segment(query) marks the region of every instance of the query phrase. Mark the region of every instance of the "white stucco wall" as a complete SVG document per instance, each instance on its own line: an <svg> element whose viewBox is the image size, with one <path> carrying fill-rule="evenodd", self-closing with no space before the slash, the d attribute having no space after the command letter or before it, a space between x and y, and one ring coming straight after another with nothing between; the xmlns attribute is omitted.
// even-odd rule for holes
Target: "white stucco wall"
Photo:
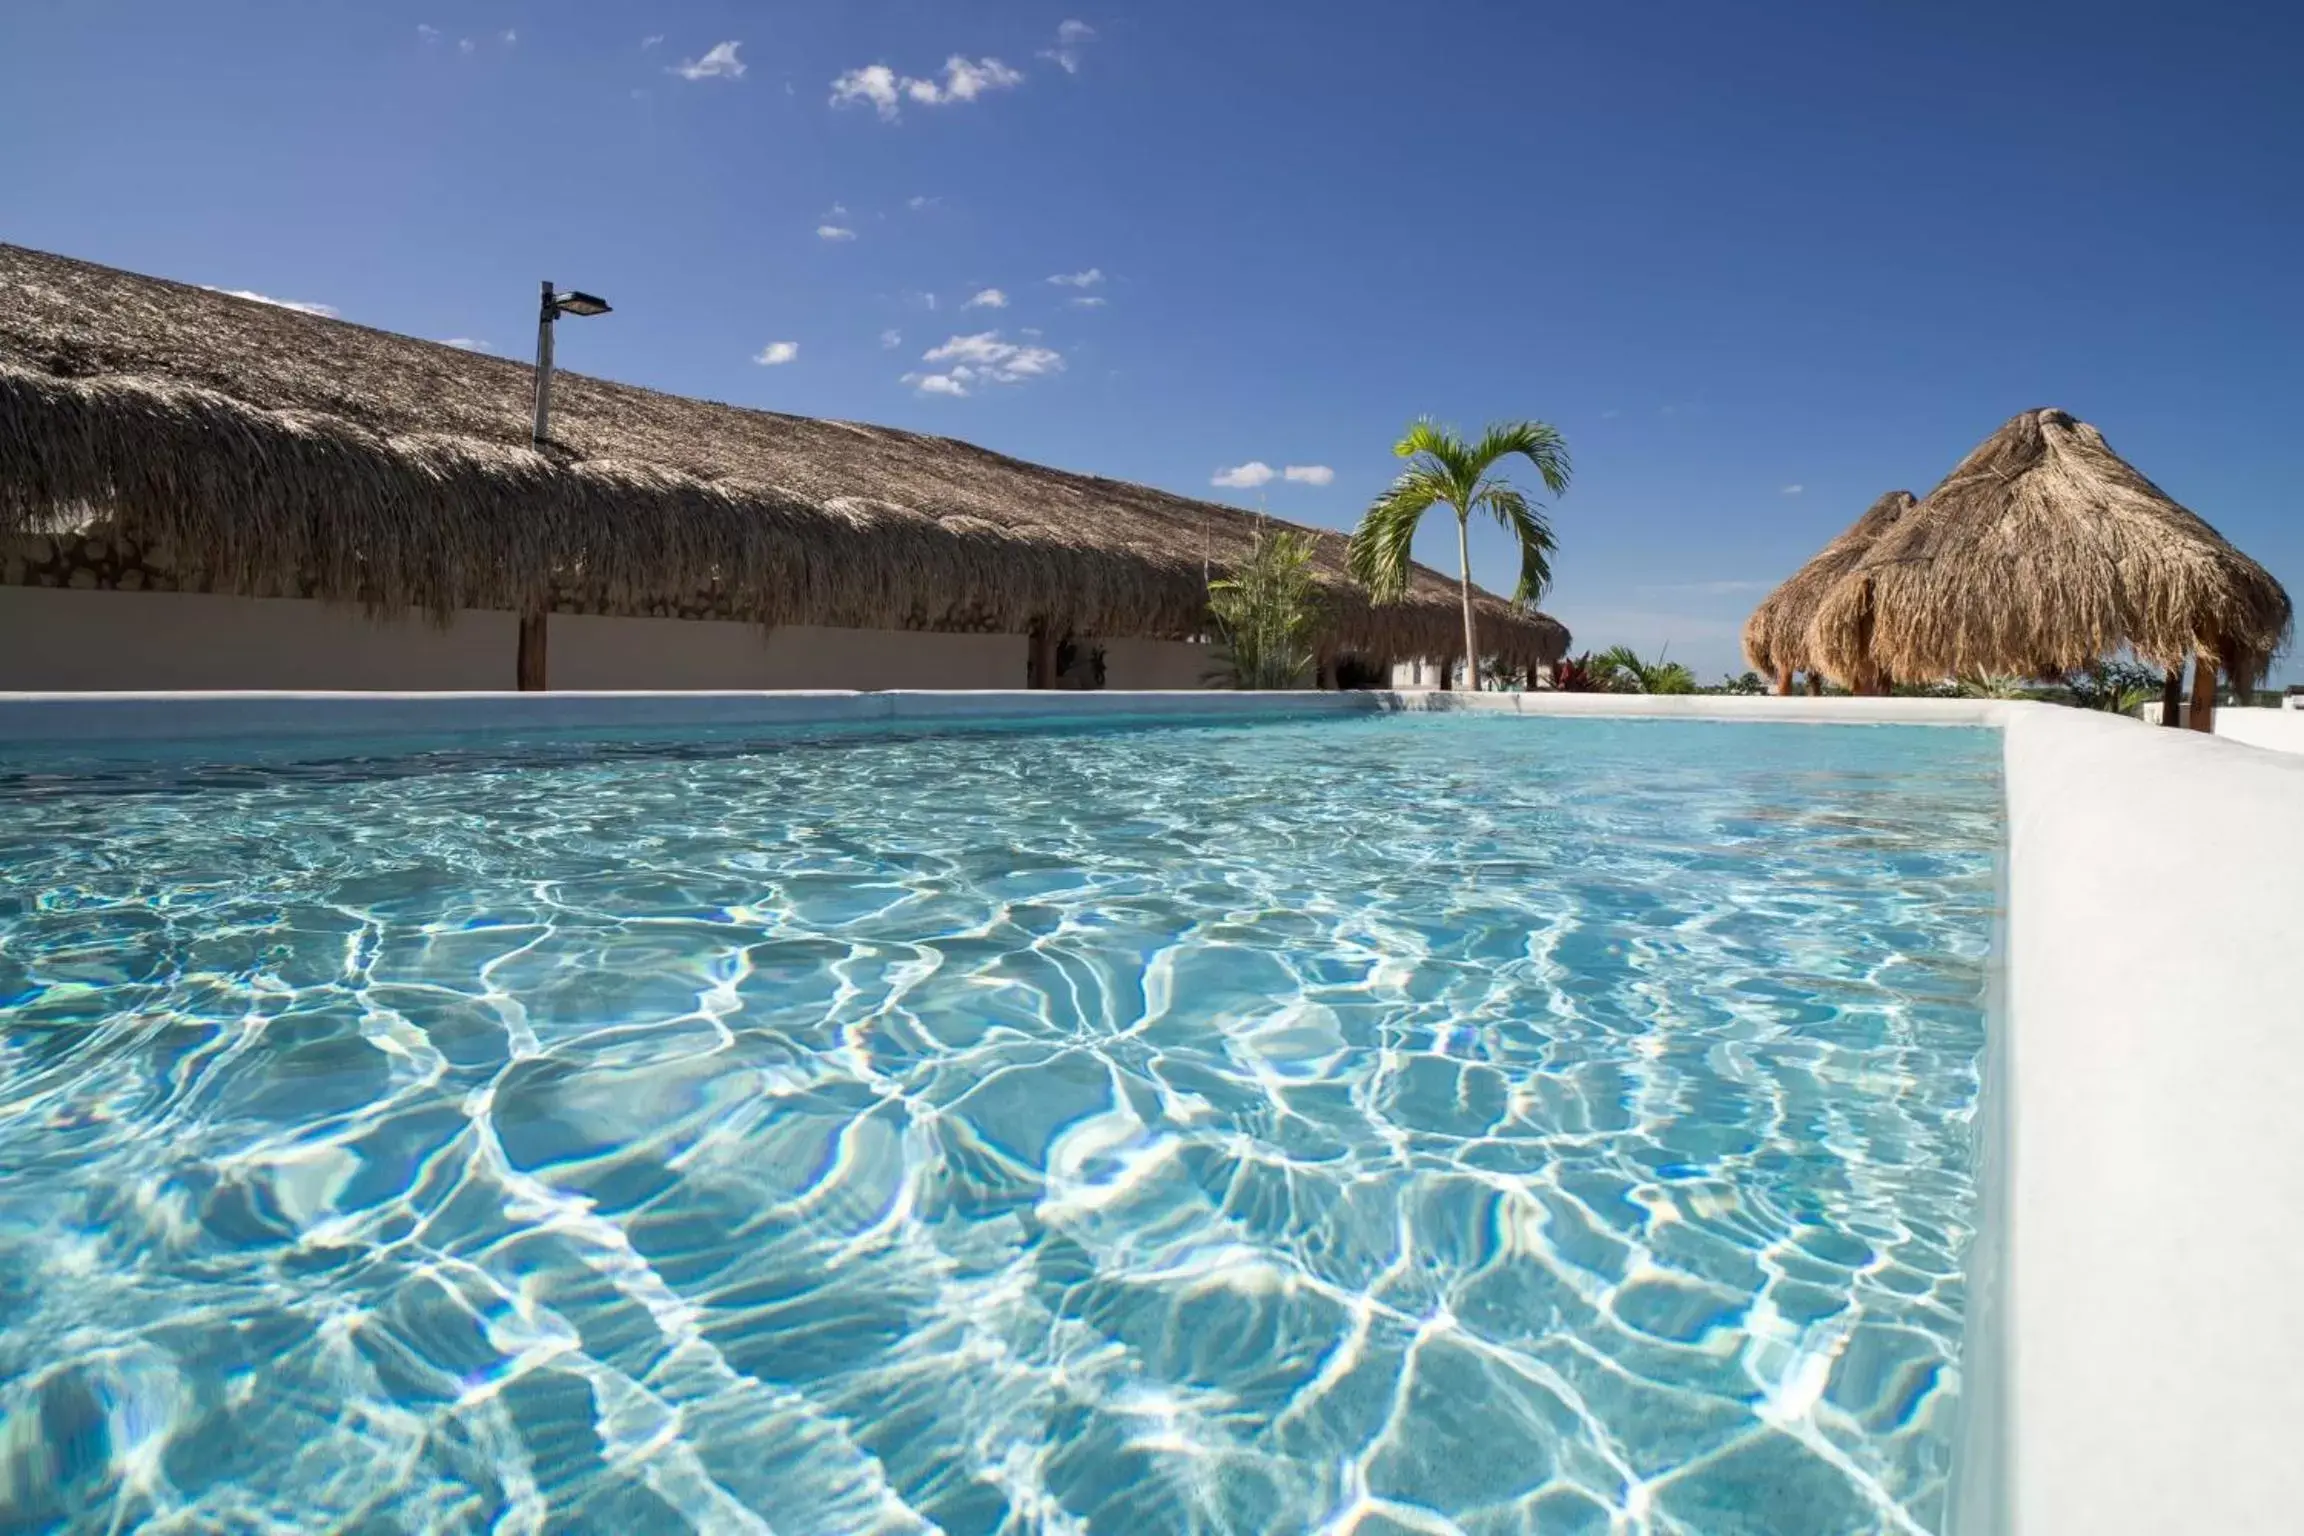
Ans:
<svg viewBox="0 0 2304 1536"><path fill-rule="evenodd" d="M2220 708L2214 717L2214 734L2218 737L2269 750L2304 754L2304 708Z"/></svg>
<svg viewBox="0 0 2304 1536"><path fill-rule="evenodd" d="M0 691L321 690L408 692L508 689L516 683L517 621L509 612L465 611L443 628L417 613L398 620L374 620L357 608L296 599L0 586ZM548 629L548 678L553 689L997 689L1023 686L1028 646L1023 636L785 627L770 631L749 623L554 614Z"/></svg>

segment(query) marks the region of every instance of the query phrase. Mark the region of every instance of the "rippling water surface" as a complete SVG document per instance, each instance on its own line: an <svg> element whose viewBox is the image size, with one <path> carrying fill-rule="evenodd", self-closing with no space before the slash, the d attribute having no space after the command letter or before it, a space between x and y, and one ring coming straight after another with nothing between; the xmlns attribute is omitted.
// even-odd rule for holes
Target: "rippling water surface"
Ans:
<svg viewBox="0 0 2304 1536"><path fill-rule="evenodd" d="M1404 716L1277 725L411 758L265 771L138 767L104 777L0 776L0 1529L1018 1532L1847 1532L1927 1530L1940 1510L1972 1198L1968 1139L1999 821L1996 738L1982 732Z"/></svg>

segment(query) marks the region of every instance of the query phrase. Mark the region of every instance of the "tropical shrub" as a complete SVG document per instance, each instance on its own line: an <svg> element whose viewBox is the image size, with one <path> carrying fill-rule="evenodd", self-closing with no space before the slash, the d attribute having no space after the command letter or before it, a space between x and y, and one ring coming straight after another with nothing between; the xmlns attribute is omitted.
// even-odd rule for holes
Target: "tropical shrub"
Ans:
<svg viewBox="0 0 2304 1536"><path fill-rule="evenodd" d="M2128 714L2161 697L2166 675L2155 669L2130 661L2099 661L2066 679L2073 704L2085 708Z"/></svg>
<svg viewBox="0 0 2304 1536"><path fill-rule="evenodd" d="M1644 694L1691 694L1697 691L1695 676L1685 664L1670 662L1663 653L1653 662L1646 661L1629 647L1616 646L1601 654L1594 663L1595 672L1603 679L1603 691Z"/></svg>
<svg viewBox="0 0 2304 1536"><path fill-rule="evenodd" d="M1209 608L1216 639L1208 681L1234 689L1285 689L1299 686L1315 664L1314 638L1321 612L1319 588L1311 569L1315 546L1312 534L1290 530L1260 531L1246 559L1232 574L1209 583Z"/></svg>
<svg viewBox="0 0 2304 1536"><path fill-rule="evenodd" d="M1552 687L1557 691L1583 693L1606 691L1596 672L1593 657L1588 652L1580 656L1563 659L1552 666Z"/></svg>

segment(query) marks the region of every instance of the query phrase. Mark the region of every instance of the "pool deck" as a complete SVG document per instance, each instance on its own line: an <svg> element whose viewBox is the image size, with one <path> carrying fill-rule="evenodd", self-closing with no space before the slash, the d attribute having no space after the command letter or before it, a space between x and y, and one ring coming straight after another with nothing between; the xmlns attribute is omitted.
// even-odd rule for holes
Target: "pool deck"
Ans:
<svg viewBox="0 0 2304 1536"><path fill-rule="evenodd" d="M2008 844L1980 1131L1983 1201L1975 1253L1950 1536L2291 1532L2304 1518L2304 1114L2304 757L2045 704L1952 700L1453 694L1085 694L1044 693L0 695L0 755L38 745L71 760L192 743L205 758L299 743L333 753L355 739L728 732L825 725L950 726L1100 720L1252 720L1378 709L1804 723L1984 726L2003 730Z"/></svg>

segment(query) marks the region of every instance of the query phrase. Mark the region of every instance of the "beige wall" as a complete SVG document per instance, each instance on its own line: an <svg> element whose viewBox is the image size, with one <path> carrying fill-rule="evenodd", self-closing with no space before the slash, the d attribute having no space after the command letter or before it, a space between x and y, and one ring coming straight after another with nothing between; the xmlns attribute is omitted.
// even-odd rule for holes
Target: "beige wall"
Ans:
<svg viewBox="0 0 2304 1536"><path fill-rule="evenodd" d="M518 625L508 613L467 611L443 630L419 616L402 621L373 621L357 609L304 600L0 586L0 691L253 689L426 691L512 689ZM1027 642L1020 636L784 627L770 632L749 623L554 615L549 627L548 676L561 689L967 689L1022 688L1026 680Z"/></svg>
<svg viewBox="0 0 2304 1536"><path fill-rule="evenodd" d="M773 630L742 622L557 615L550 620L548 649L550 685L568 689L1014 689L1026 686L1028 647L1024 636L834 629L787 625Z"/></svg>
<svg viewBox="0 0 2304 1536"><path fill-rule="evenodd" d="M359 610L298 599L262 599L186 594L0 586L0 691L251 689L440 691L513 688L517 622L507 613L466 613L444 630L419 617L401 622L372 621Z"/></svg>
<svg viewBox="0 0 2304 1536"><path fill-rule="evenodd" d="M1210 686L1202 678L1210 666L1210 647L1193 643L1131 638L1108 638L1090 642L1104 648L1107 690L1193 690Z"/></svg>

